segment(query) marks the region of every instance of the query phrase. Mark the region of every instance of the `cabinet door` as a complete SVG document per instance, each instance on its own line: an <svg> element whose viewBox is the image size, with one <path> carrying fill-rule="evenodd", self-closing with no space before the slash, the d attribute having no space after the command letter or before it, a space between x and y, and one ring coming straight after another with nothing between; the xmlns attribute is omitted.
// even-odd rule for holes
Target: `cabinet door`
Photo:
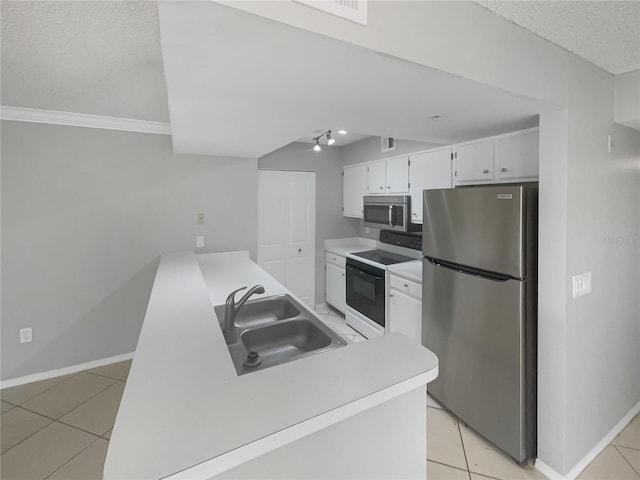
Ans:
<svg viewBox="0 0 640 480"><path fill-rule="evenodd" d="M411 196L411 218L413 223L422 223L423 201L423 190L426 190L452 187L452 174L451 149L445 149L418 154L410 156L409 176L410 184L409 192Z"/></svg>
<svg viewBox="0 0 640 480"><path fill-rule="evenodd" d="M366 194L367 179L366 164L347 166L343 167L343 216L361 218L363 218L363 198Z"/></svg>
<svg viewBox="0 0 640 480"><path fill-rule="evenodd" d="M416 342L421 345L422 337L422 313L421 302L397 290L391 289L389 297L389 332L399 331Z"/></svg>
<svg viewBox="0 0 640 480"><path fill-rule="evenodd" d="M332 264L326 263L326 302L343 313L346 313L346 292L345 269L336 266Z"/></svg>
<svg viewBox="0 0 640 480"><path fill-rule="evenodd" d="M379 161L369 162L367 164L367 195L385 194L386 192L385 173L386 163L383 159Z"/></svg>
<svg viewBox="0 0 640 480"><path fill-rule="evenodd" d="M385 170L386 184L386 194L406 194L409 190L409 157L405 156L386 160Z"/></svg>
<svg viewBox="0 0 640 480"><path fill-rule="evenodd" d="M456 184L465 183L486 183L494 181L494 141L491 140L458 146L453 149L454 155L454 160L455 176L454 180Z"/></svg>
<svg viewBox="0 0 640 480"><path fill-rule="evenodd" d="M533 180L537 178L539 174L539 143L537 130L499 138L496 142L496 153L498 178L502 181L511 181L515 179L526 179Z"/></svg>

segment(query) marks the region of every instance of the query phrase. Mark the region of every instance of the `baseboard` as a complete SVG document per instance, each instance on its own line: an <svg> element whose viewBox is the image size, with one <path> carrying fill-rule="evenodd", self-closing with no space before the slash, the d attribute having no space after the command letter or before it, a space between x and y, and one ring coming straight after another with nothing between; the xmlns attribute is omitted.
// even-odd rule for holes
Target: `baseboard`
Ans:
<svg viewBox="0 0 640 480"><path fill-rule="evenodd" d="M535 463L535 468L548 478L552 480L575 480L578 476L615 438L631 421L640 411L640 401L579 461L575 464L567 474L563 476L540 460L538 458Z"/></svg>
<svg viewBox="0 0 640 480"><path fill-rule="evenodd" d="M540 460L536 459L534 466L537 470L550 480L566 480L566 478Z"/></svg>
<svg viewBox="0 0 640 480"><path fill-rule="evenodd" d="M3 381L0 382L0 389L3 389L24 384L70 374L85 370L99 367L110 364L132 359L135 353L133 352L123 354L105 358L84 363L58 369L29 375Z"/></svg>

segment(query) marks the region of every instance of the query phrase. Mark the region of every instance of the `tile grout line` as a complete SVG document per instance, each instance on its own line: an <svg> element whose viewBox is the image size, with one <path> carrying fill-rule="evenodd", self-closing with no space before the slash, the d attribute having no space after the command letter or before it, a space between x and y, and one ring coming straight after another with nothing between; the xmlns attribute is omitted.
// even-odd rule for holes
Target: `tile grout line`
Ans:
<svg viewBox="0 0 640 480"><path fill-rule="evenodd" d="M456 424L459 435L459 436L463 450L463 452L465 459L465 463L467 467L467 471L469 478L469 480L471 480L471 473L469 463L466 452L466 449L464 444L464 440L462 435L459 420L456 416Z"/></svg>
<svg viewBox="0 0 640 480"><path fill-rule="evenodd" d="M38 415L52 421L35 432L26 437L16 444L11 447L5 451L0 454L4 455L11 450L46 428L51 426L56 423L62 424L63 425L93 436L97 439L102 438L108 441L110 440L105 438L100 435L88 431L78 427L47 416L41 414L37 412L20 407L15 408L21 408L26 411L30 413ZM109 431L110 430L106 430L105 434Z"/></svg>
<svg viewBox="0 0 640 480"><path fill-rule="evenodd" d="M95 443L97 442L100 437L99 437L94 440L86 447L70 458L46 476L44 479L45 480L49 478L55 473L74 459L86 450Z"/></svg>
<svg viewBox="0 0 640 480"><path fill-rule="evenodd" d="M441 461L434 460L427 458L428 463L429 462L434 463L451 468L452 468L459 471L469 473L469 471L463 468L462 468L444 463Z"/></svg>
<svg viewBox="0 0 640 480"><path fill-rule="evenodd" d="M634 467L621 452L618 447L618 445L611 444L618 453L623 459L639 477L640 477L640 472L635 469ZM627 448L625 447L624 447L622 448Z"/></svg>
<svg viewBox="0 0 640 480"><path fill-rule="evenodd" d="M28 398L21 403L17 404L10 402L1 398L2 395L0 390L0 399L7 403L9 403L15 406L20 406L25 403L41 395L55 387L64 383L70 380L80 372L76 372L72 374L71 373L69 378L53 385L50 387ZM19 385L15 387L19 387L23 385ZM16 388L14 387L8 387L11 388ZM52 378L57 378L56 376Z"/></svg>
<svg viewBox="0 0 640 480"><path fill-rule="evenodd" d="M102 393L107 389L114 385L121 380L117 380L113 383L86 400L69 411L60 416L58 419L50 417L39 412L20 406L16 406L16 408L21 408L26 411L43 417L52 421L52 422L46 425L41 429L22 440L18 443L5 451L2 455L19 445L32 436L54 423L59 423L85 433L89 434L98 438L104 438L102 436L67 423L60 420L61 418L70 413ZM107 433L108 429L103 435ZM124 380L123 383L127 384ZM59 385L65 382L61 382ZM107 378L112 378L108 377L104 377ZM41 395L39 394L35 396Z"/></svg>
<svg viewBox="0 0 640 480"><path fill-rule="evenodd" d="M42 417L52 421L43 426L20 441L6 450L0 453L0 457L5 455L5 454L25 441L51 425L57 421L51 419L48 417L41 415ZM22 409L31 413L36 413L25 409ZM15 407L18 408L22 408L20 407Z"/></svg>
<svg viewBox="0 0 640 480"><path fill-rule="evenodd" d="M37 413L37 414L55 421L60 421L60 419L78 408L99 395L117 383L118 381L114 379L113 383L104 388L74 407L70 410L64 413L58 418L53 418L43 414L34 410L31 410L22 406L19 407L22 408L33 413ZM59 423L64 423L63 421ZM32 397L35 398L37 397Z"/></svg>

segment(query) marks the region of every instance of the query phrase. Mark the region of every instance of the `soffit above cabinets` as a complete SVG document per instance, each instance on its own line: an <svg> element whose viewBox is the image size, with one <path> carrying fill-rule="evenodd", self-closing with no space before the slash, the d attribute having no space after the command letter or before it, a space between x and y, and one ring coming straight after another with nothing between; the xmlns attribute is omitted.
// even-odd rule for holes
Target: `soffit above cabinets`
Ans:
<svg viewBox="0 0 640 480"><path fill-rule="evenodd" d="M159 2L161 37L174 148L175 152L246 157L259 157L290 143L312 136L319 129L341 128L367 136L388 136L440 145L493 135L537 125L537 113L548 107L537 101L323 36L305 31L213 2ZM438 121L430 119L435 114L443 115Z"/></svg>

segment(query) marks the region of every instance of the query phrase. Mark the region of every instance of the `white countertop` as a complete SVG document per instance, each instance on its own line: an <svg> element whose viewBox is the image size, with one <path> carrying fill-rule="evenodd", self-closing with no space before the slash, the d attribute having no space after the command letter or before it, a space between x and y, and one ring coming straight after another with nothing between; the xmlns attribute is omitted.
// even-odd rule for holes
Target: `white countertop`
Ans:
<svg viewBox="0 0 640 480"><path fill-rule="evenodd" d="M389 273L413 281L417 283L422 284L422 260L415 260L417 261L406 262L397 264L389 265L388 268Z"/></svg>
<svg viewBox="0 0 640 480"><path fill-rule="evenodd" d="M196 255L191 252L165 254L161 258L135 355L111 438L104 469L104 479L208 478L425 384L437 377L438 361L434 354L399 334L387 335L242 376L237 376L212 306L223 303L229 292L244 285L263 284L267 295L289 292L248 258L247 251Z"/></svg>
<svg viewBox="0 0 640 480"><path fill-rule="evenodd" d="M341 256L345 256L349 253L368 250L375 249L377 244L375 240L359 237L350 237L352 238L336 239L331 239L325 240L325 251L336 254Z"/></svg>

